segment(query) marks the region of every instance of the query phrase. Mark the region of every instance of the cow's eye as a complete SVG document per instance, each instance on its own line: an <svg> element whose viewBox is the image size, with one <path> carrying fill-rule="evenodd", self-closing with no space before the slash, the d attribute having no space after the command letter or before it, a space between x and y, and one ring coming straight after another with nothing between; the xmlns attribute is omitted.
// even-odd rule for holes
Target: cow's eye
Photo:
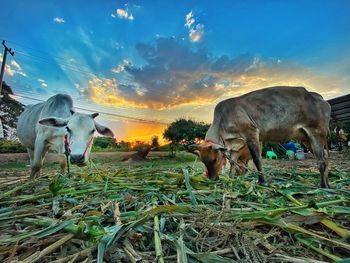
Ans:
<svg viewBox="0 0 350 263"><path fill-rule="evenodd" d="M67 132L71 133L71 129L67 126L66 128Z"/></svg>
<svg viewBox="0 0 350 263"><path fill-rule="evenodd" d="M92 134L97 130L94 129L89 133Z"/></svg>

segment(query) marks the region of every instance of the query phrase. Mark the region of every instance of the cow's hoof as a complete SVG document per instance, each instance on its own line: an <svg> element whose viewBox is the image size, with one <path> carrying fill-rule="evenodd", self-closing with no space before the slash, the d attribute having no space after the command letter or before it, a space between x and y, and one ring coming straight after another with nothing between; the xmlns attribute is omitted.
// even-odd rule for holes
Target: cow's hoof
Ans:
<svg viewBox="0 0 350 263"><path fill-rule="evenodd" d="M320 187L322 188L326 188L330 189L331 188L329 184L327 183L321 183Z"/></svg>
<svg viewBox="0 0 350 263"><path fill-rule="evenodd" d="M265 179L265 177L260 174L258 178L258 181L260 185L267 185L267 183Z"/></svg>
<svg viewBox="0 0 350 263"><path fill-rule="evenodd" d="M258 181L259 185L266 186L269 184L265 181L267 180L261 181L260 180Z"/></svg>

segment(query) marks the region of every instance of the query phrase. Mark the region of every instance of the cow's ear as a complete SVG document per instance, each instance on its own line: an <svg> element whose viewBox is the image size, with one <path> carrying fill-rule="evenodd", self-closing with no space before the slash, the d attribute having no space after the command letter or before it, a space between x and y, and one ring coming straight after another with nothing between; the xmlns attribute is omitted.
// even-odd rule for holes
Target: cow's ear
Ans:
<svg viewBox="0 0 350 263"><path fill-rule="evenodd" d="M99 133L106 136L111 137L113 138L114 136L113 132L107 127L103 126L104 125L98 124L95 120L94 124L95 122L95 127L98 133Z"/></svg>
<svg viewBox="0 0 350 263"><path fill-rule="evenodd" d="M39 120L39 123L46 126L59 127L63 127L67 125L69 120L55 117L49 117L51 118L46 118Z"/></svg>
<svg viewBox="0 0 350 263"><path fill-rule="evenodd" d="M91 114L91 116L93 119L97 117L98 115L99 117L99 113L95 113Z"/></svg>
<svg viewBox="0 0 350 263"><path fill-rule="evenodd" d="M212 144L213 148L221 151L226 151L227 149L227 148L219 144L213 144L213 146Z"/></svg>

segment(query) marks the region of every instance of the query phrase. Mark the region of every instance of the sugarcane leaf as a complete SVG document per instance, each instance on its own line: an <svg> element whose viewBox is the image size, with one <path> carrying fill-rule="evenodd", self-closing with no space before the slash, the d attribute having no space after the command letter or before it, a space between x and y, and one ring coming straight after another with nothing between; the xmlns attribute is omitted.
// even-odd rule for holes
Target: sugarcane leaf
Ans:
<svg viewBox="0 0 350 263"><path fill-rule="evenodd" d="M53 226L48 228L44 231L39 234L35 235L35 236L39 238L43 238L51 235L57 232L74 223L74 220L67 220L69 221L64 221L58 224L54 224Z"/></svg>
<svg viewBox="0 0 350 263"><path fill-rule="evenodd" d="M185 182L186 188L189 194L191 199L192 205L198 205L198 203L192 191L192 187L190 183L190 178L189 173L187 169L183 169L184 176L185 178Z"/></svg>
<svg viewBox="0 0 350 263"><path fill-rule="evenodd" d="M190 256L193 257L203 263L214 263L212 262L219 263L235 263L238 262L234 260L229 258L223 257L222 256L210 253L189 253Z"/></svg>
<svg viewBox="0 0 350 263"><path fill-rule="evenodd" d="M113 239L116 235L122 228L122 225L113 225L115 226L105 227L104 230L104 234L99 241L98 246L97 262L99 263L103 263L103 261L104 255L106 251L111 245L113 241Z"/></svg>

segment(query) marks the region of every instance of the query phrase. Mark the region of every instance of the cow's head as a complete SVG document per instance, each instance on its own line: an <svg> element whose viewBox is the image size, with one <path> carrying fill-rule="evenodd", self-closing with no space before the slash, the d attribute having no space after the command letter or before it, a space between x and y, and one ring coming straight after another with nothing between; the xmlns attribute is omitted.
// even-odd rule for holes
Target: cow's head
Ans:
<svg viewBox="0 0 350 263"><path fill-rule="evenodd" d="M201 160L205 165L207 170L208 178L214 180L218 180L220 172L226 160L225 154L226 148L219 144L213 142L209 142L207 141L197 145L193 145L189 146L189 151L194 154L198 155Z"/></svg>
<svg viewBox="0 0 350 263"><path fill-rule="evenodd" d="M89 114L77 113L71 111L72 114L70 118L65 119L56 117L51 117L39 120L40 124L53 127L65 127L66 131L66 138L69 149L70 161L74 164L81 165L85 165L88 161L95 131L99 133L110 137L114 137L113 132L108 128L98 123L93 119L99 115L98 113Z"/></svg>

